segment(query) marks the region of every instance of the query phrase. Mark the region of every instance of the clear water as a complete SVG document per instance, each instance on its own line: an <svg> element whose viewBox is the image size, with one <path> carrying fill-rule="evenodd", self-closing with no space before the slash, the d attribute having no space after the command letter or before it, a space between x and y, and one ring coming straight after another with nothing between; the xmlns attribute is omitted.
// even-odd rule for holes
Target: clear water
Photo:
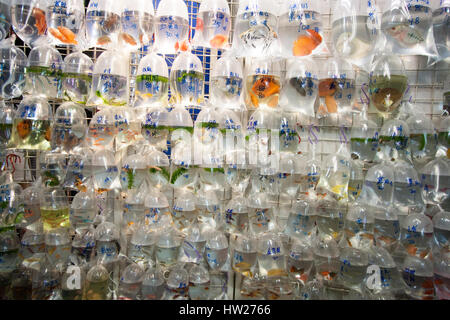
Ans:
<svg viewBox="0 0 450 320"><path fill-rule="evenodd" d="M112 124L109 125L93 123L91 122L89 126L88 132L88 136L91 140L92 146L97 147L105 147L109 145L115 137L116 131L117 128Z"/></svg>
<svg viewBox="0 0 450 320"><path fill-rule="evenodd" d="M228 248L217 249L209 248L207 245L205 248L205 253L206 259L211 269L215 269L216 270L222 268L225 264L227 260L228 256Z"/></svg>
<svg viewBox="0 0 450 320"><path fill-rule="evenodd" d="M117 14L110 12L94 10L89 10L86 14L86 34L89 46L90 47L103 44L114 41L113 36L119 31L120 27L120 18Z"/></svg>
<svg viewBox="0 0 450 320"><path fill-rule="evenodd" d="M299 259L295 259L295 255L289 255L287 259L287 270L289 273L289 277L293 278L299 281L304 285L305 285L309 277L314 265L314 260Z"/></svg>
<svg viewBox="0 0 450 320"><path fill-rule="evenodd" d="M228 77L222 76L220 77L213 77L210 84L211 90L211 94L214 98L216 102L220 102L221 105L226 106L236 106L239 104L242 91L243 83L243 79L239 77Z"/></svg>
<svg viewBox="0 0 450 320"><path fill-rule="evenodd" d="M200 17L203 21L203 31L202 33L204 42L214 47L210 41L214 39L216 35L222 35L227 38L231 29L231 19L230 15L220 11L215 12L213 11L205 11L199 14ZM225 40L222 46L218 46L218 48L222 47L228 44L228 39Z"/></svg>
<svg viewBox="0 0 450 320"><path fill-rule="evenodd" d="M419 5L412 5L408 4L409 14L405 15L400 9L389 10L384 13L381 19L381 28L391 42L392 41L397 46L404 49L413 47L417 45L421 45L425 46L425 42L427 37L427 33L432 23L432 11L430 7Z"/></svg>
<svg viewBox="0 0 450 320"><path fill-rule="evenodd" d="M288 219L286 226L286 233L292 236L300 235L301 236L311 236L314 230L316 222L316 216L306 215L302 214L301 212L297 213L291 212Z"/></svg>
<svg viewBox="0 0 450 320"><path fill-rule="evenodd" d="M364 181L360 179L356 179L356 180L351 179L349 180L348 189L348 198L350 202L355 202L358 198L362 190L362 189L364 182Z"/></svg>
<svg viewBox="0 0 450 320"><path fill-rule="evenodd" d="M450 246L450 230L442 229L443 228L434 227L433 231L435 242L435 243L439 245L440 248L449 248Z"/></svg>
<svg viewBox="0 0 450 320"><path fill-rule="evenodd" d="M280 77L271 75L251 75L246 77L246 95L245 99L247 105L256 108L262 107L277 108L279 101L279 97L281 86Z"/></svg>
<svg viewBox="0 0 450 320"><path fill-rule="evenodd" d="M209 291L210 283L209 282L199 283L190 282L189 287L189 297L193 300L207 300L209 296Z"/></svg>
<svg viewBox="0 0 450 320"><path fill-rule="evenodd" d="M402 278L406 285L405 293L414 299L421 300L432 300L435 293L433 283L433 276L429 276L416 274L413 270L405 269L402 273Z"/></svg>
<svg viewBox="0 0 450 320"><path fill-rule="evenodd" d="M248 12L237 16L235 30L237 37L239 48L243 54L251 56L267 56L277 42L276 40L279 35L277 28L277 17L271 13L265 12Z"/></svg>
<svg viewBox="0 0 450 320"><path fill-rule="evenodd" d="M146 284L144 281L141 286L141 294L143 299L146 300L160 300L163 296L165 289L165 284L164 282L160 283L161 284L155 283L154 285Z"/></svg>
<svg viewBox="0 0 450 320"><path fill-rule="evenodd" d="M59 264L63 266L68 262L69 257L71 253L71 245L69 242L68 244L62 245L50 245L46 244L46 250L47 256L51 264L55 266Z"/></svg>
<svg viewBox="0 0 450 320"><path fill-rule="evenodd" d="M121 32L127 35L126 39L128 39L127 43L131 45L137 45L141 42L143 31L140 26L140 18L142 14L140 11L127 10L121 13Z"/></svg>
<svg viewBox="0 0 450 320"><path fill-rule="evenodd" d="M158 48L161 52L170 53L175 53L176 47L177 42L179 42L178 46L180 46L180 42L181 42L188 38L189 28L189 21L181 17L173 16L161 16L155 20L155 42Z"/></svg>
<svg viewBox="0 0 450 320"><path fill-rule="evenodd" d="M344 225L344 220L343 216L323 216L319 215L316 219L316 223L319 233L320 234L329 236L336 240L339 240L343 233Z"/></svg>
<svg viewBox="0 0 450 320"><path fill-rule="evenodd" d="M173 265L177 261L179 253L180 247L181 246L169 247L162 247L157 245L155 249L155 255L157 262L164 266L168 266Z"/></svg>
<svg viewBox="0 0 450 320"><path fill-rule="evenodd" d="M167 99L168 91L168 78L157 75L148 75L138 75L136 79L135 106L146 106L154 104L163 102Z"/></svg>
<svg viewBox="0 0 450 320"><path fill-rule="evenodd" d="M114 240L110 241L97 240L96 243L96 253L98 258L102 261L103 265L107 265L107 264L115 262L119 254L119 246L118 242Z"/></svg>
<svg viewBox="0 0 450 320"><path fill-rule="evenodd" d="M257 260L258 258L259 272L261 276L278 276L286 274L286 262L284 254L278 253L273 254L272 251L270 255L266 252L262 253L258 253Z"/></svg>
<svg viewBox="0 0 450 320"><path fill-rule="evenodd" d="M391 181L387 182L385 178L381 177L376 181L371 181L366 179L364 187L366 194L373 199L374 203L378 202L385 203L390 203L392 198L393 190L393 182Z"/></svg>
<svg viewBox="0 0 450 320"><path fill-rule="evenodd" d="M11 8L12 25L16 34L25 42L29 44L34 44L38 40L42 39L45 35L45 29L38 30L36 17L41 21L42 17L45 19L45 12L41 9L36 8L32 8L28 5L22 4L17 4Z"/></svg>
<svg viewBox="0 0 450 320"><path fill-rule="evenodd" d="M256 208L249 208L249 212L248 216L249 220L249 224L251 229L256 234L262 233L268 231L269 229L269 224L272 220L272 215L271 210L270 208L264 209L260 208L254 209Z"/></svg>
<svg viewBox="0 0 450 320"><path fill-rule="evenodd" d="M331 35L334 48L338 54L338 55L343 56L347 59L352 60L359 60L369 56L373 48L375 34L374 30L369 29L370 21L369 16L363 15L359 15L355 17L348 16L334 21L332 25L332 33Z"/></svg>
<svg viewBox="0 0 450 320"><path fill-rule="evenodd" d="M81 104L86 104L89 95L91 91L92 83L92 77L88 75L83 74L69 73L63 73L62 78L63 76L62 84L63 94L63 98L70 101Z"/></svg>
<svg viewBox="0 0 450 320"><path fill-rule="evenodd" d="M362 284L364 279L366 275L366 272L368 265L364 264L354 263L349 262L351 261L345 260L340 260L339 282L343 284L346 287L353 288L358 287Z"/></svg>
<svg viewBox="0 0 450 320"><path fill-rule="evenodd" d="M206 241L199 241L197 242L185 240L182 245L182 248L185 254L188 258L188 261L198 263L203 260L203 253L204 255Z"/></svg>
<svg viewBox="0 0 450 320"><path fill-rule="evenodd" d="M401 228L401 242L408 251L410 255L415 255L419 257L424 258L431 250L433 246L433 233L417 232L408 228ZM411 248L417 248L417 252L416 250Z"/></svg>
<svg viewBox="0 0 450 320"><path fill-rule="evenodd" d="M399 182L394 182L394 200L396 205L402 212L407 213L409 210L422 208L424 205L423 199L421 193L421 188L420 184L416 184L414 183L411 185L407 183ZM418 210L419 212L422 210Z"/></svg>
<svg viewBox="0 0 450 320"><path fill-rule="evenodd" d="M63 122L67 119L58 120L58 118L54 123L53 127L52 138L53 142L59 147L66 151L70 151L75 147L80 145L84 141L86 133L86 127L82 125L77 125L75 126L71 124L66 124Z"/></svg>
<svg viewBox="0 0 450 320"><path fill-rule="evenodd" d="M313 30L318 33L321 33L322 25L322 18L320 13L315 11L307 10L303 10L302 13L290 12L280 16L278 24L279 37L282 49L284 53L289 55L293 54L293 50L295 43L300 36L307 36L311 35L306 30Z"/></svg>
<svg viewBox="0 0 450 320"><path fill-rule="evenodd" d="M421 174L420 178L422 183L422 194L425 201L437 204L443 204L447 203L450 197L449 196L448 191L450 187L450 176L446 175L441 175L437 177L435 175ZM439 185L437 186L435 182L437 182L437 178L439 179Z"/></svg>
<svg viewBox="0 0 450 320"><path fill-rule="evenodd" d="M450 54L449 50L450 46L449 20L450 7L445 7L438 9L433 12L433 25L434 37L436 45L438 52L441 57L448 57Z"/></svg>
<svg viewBox="0 0 450 320"><path fill-rule="evenodd" d="M204 74L199 72L194 71L180 70L175 70L170 73L170 77L171 93L177 102L178 103L184 106L194 105L198 105L201 101L203 93L204 78Z"/></svg>
<svg viewBox="0 0 450 320"><path fill-rule="evenodd" d="M296 78L292 78L286 81L281 92L281 100L283 105L283 109L287 110L300 112L306 115L314 116L314 107L315 103L318 93L318 85L319 83L317 79L304 77L298 77Z"/></svg>
<svg viewBox="0 0 450 320"><path fill-rule="evenodd" d="M59 26L68 28L76 35L78 35L84 21L84 10L80 11L73 8L68 9L66 6L60 5L58 6L49 6L47 9L47 27L57 29ZM57 43L65 43L61 41L55 39ZM47 33L51 36L50 32ZM56 1L52 3L57 3Z"/></svg>
<svg viewBox="0 0 450 320"><path fill-rule="evenodd" d="M325 108L326 112L331 114L346 111L351 111L355 95L355 79L339 78L327 78L319 80L319 94L321 105ZM319 113L324 113L321 109Z"/></svg>
<svg viewBox="0 0 450 320"><path fill-rule="evenodd" d="M52 98L57 99L61 97L62 89L61 73L60 70L53 68L37 66L31 66L26 68L26 91L31 94L46 98Z"/></svg>
<svg viewBox="0 0 450 320"><path fill-rule="evenodd" d="M435 288L436 298L440 300L449 300L450 298L450 278L448 274L444 274L434 273L434 278Z"/></svg>
<svg viewBox="0 0 450 320"><path fill-rule="evenodd" d="M374 233L376 244L382 246L388 250L392 248L392 247L398 240L400 236L400 224L398 220L375 219L374 228Z"/></svg>
<svg viewBox="0 0 450 320"><path fill-rule="evenodd" d="M138 168L140 169L134 168L122 168L120 172L120 182L123 190L127 190L139 188L144 180L147 176L148 169L144 168L145 169Z"/></svg>
<svg viewBox="0 0 450 320"><path fill-rule="evenodd" d="M250 275L251 273L251 269L255 266L257 259L257 252L245 252L237 250L234 250L233 257L232 266L234 271L241 273L245 275Z"/></svg>
<svg viewBox="0 0 450 320"><path fill-rule="evenodd" d="M436 154L437 146L437 136L430 134L410 134L409 141L409 146L411 154L413 161L417 164L424 164L432 160Z"/></svg>
<svg viewBox="0 0 450 320"><path fill-rule="evenodd" d="M109 189L114 181L119 175L119 174L118 170L116 166L107 166L106 168L102 166L92 166L93 176L94 182L96 186L96 189Z"/></svg>
<svg viewBox="0 0 450 320"><path fill-rule="evenodd" d="M11 6L7 3L2 3L4 2L0 3L0 40L1 40L5 39L8 35L10 27L11 19Z"/></svg>
<svg viewBox="0 0 450 320"><path fill-rule="evenodd" d="M95 74L93 77L93 93L95 93L95 98L91 99L89 104L98 105L108 105L119 106L126 105L128 101L128 86L127 77L118 75L106 74Z"/></svg>
<svg viewBox="0 0 450 320"><path fill-rule="evenodd" d="M361 160L367 162L372 162L374 158L378 148L378 144L376 139L370 138L360 138L352 137L350 143L350 147L352 158Z"/></svg>

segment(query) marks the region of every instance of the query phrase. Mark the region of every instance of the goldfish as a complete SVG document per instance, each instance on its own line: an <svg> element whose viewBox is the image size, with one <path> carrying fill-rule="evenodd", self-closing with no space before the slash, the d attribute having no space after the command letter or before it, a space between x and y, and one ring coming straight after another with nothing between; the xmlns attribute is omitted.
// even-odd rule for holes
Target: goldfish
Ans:
<svg viewBox="0 0 450 320"><path fill-rule="evenodd" d="M397 40L404 46L410 47L425 41L424 37L423 36L418 30L407 25L401 24L402 25L397 25L386 30L389 35L393 38Z"/></svg>
<svg viewBox="0 0 450 320"><path fill-rule="evenodd" d="M23 120L19 122L16 127L17 128L17 132L20 138L23 139L24 139L29 136L30 132L31 134L31 129L32 125L31 120Z"/></svg>
<svg viewBox="0 0 450 320"><path fill-rule="evenodd" d="M300 35L296 41L294 41L293 50L293 55L296 56L306 56L311 54L313 50L317 48L321 43L322 41L322 37L315 31L311 29L306 30L310 34L308 35Z"/></svg>
<svg viewBox="0 0 450 320"><path fill-rule="evenodd" d="M104 45L111 42L111 38L110 40L109 36L103 36L99 38L98 37L97 44L98 45Z"/></svg>
<svg viewBox="0 0 450 320"><path fill-rule="evenodd" d="M127 33L121 33L120 37L127 43L133 46L137 45L137 43L133 37Z"/></svg>
<svg viewBox="0 0 450 320"><path fill-rule="evenodd" d="M188 40L185 40L181 42L181 46L178 40L175 44L175 50L178 51L178 50L183 51L188 51L189 47L189 45Z"/></svg>
<svg viewBox="0 0 450 320"><path fill-rule="evenodd" d="M76 36L71 30L67 28L59 25L57 29L53 28L49 28L48 31L49 29L50 34L59 40L64 43L70 44L74 44L75 45L79 43L75 40Z"/></svg>
<svg viewBox="0 0 450 320"><path fill-rule="evenodd" d="M268 275L269 277L274 276L282 276L286 275L285 271L281 269L272 269L268 271Z"/></svg>
<svg viewBox="0 0 450 320"><path fill-rule="evenodd" d="M255 81L255 82L252 87L252 92L260 99L262 99L271 96L280 92L280 86L272 79L273 78L268 76L264 76Z"/></svg>
<svg viewBox="0 0 450 320"><path fill-rule="evenodd" d="M38 31L38 35L44 35L47 29L46 19L45 16L45 12L41 9L37 8L33 8L32 13L32 14L35 19L35 25Z"/></svg>
<svg viewBox="0 0 450 320"><path fill-rule="evenodd" d="M45 139L48 141L52 140L51 139L51 129L52 128L48 127L45 134Z"/></svg>
<svg viewBox="0 0 450 320"><path fill-rule="evenodd" d="M202 19L201 18L197 18L197 20L195 29L201 31L203 31L204 27L204 23Z"/></svg>
<svg viewBox="0 0 450 320"><path fill-rule="evenodd" d="M219 34L215 36L209 41L211 47L216 48L222 48L227 41L228 41L228 37L227 37L223 35Z"/></svg>
<svg viewBox="0 0 450 320"><path fill-rule="evenodd" d="M326 280L332 280L336 274L337 273L325 271L323 271L320 273L324 278Z"/></svg>

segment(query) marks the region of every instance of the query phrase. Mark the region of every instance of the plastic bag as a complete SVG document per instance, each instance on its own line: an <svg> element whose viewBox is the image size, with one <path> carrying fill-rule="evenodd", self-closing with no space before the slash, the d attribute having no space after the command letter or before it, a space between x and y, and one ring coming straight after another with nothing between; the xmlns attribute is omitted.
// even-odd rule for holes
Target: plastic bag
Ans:
<svg viewBox="0 0 450 320"><path fill-rule="evenodd" d="M31 46L43 45L48 43L47 30L46 9L47 11L47 0L13 0L11 3L11 8L12 24L14 32L27 44Z"/></svg>
<svg viewBox="0 0 450 320"><path fill-rule="evenodd" d="M170 83L172 98L175 104L179 104L185 107L192 106L199 106L203 101L204 72L203 71L202 63L198 57L189 52L182 52L177 57L173 63L170 74Z"/></svg>
<svg viewBox="0 0 450 320"><path fill-rule="evenodd" d="M331 34L333 49L336 55L350 63L367 70L377 47L379 28L378 14L376 5L376 1L359 0L353 1L349 0L339 1L335 0L332 6L332 34Z"/></svg>
<svg viewBox="0 0 450 320"><path fill-rule="evenodd" d="M328 7L326 2L315 1L311 0L288 0L283 2L279 18L278 30L281 47L281 55L286 57L299 56L307 56L319 54L323 54L327 52L324 36L324 31L322 23L322 13L328 13Z"/></svg>
<svg viewBox="0 0 450 320"><path fill-rule="evenodd" d="M433 7L433 31L435 43L438 55L437 60L442 60L446 59L450 56L449 41L450 37L449 30L450 0L436 0L431 3L437 5Z"/></svg>
<svg viewBox="0 0 450 320"><path fill-rule="evenodd" d="M46 101L40 98L31 97L27 97L23 99L15 113L13 124L13 132L9 143L9 147L21 149L29 149L50 150L51 146L51 123L53 119L52 109Z"/></svg>
<svg viewBox="0 0 450 320"><path fill-rule="evenodd" d="M408 80L403 62L398 56L381 54L382 55L373 60L371 67L369 88L370 102L370 107L369 111L375 111L385 118L396 115L397 113L403 97L407 89Z"/></svg>
<svg viewBox="0 0 450 320"><path fill-rule="evenodd" d="M235 28L233 44L233 50L236 56L257 57L268 57L278 55L279 46L278 17L277 19L278 10L270 0L245 0L240 2L235 24Z"/></svg>
<svg viewBox="0 0 450 320"><path fill-rule="evenodd" d="M62 151L67 153L71 153L73 149L81 145L84 141L87 131L87 116L85 110L79 105L69 102L60 105L55 114L54 119L52 135L53 146Z"/></svg>
<svg viewBox="0 0 450 320"><path fill-rule="evenodd" d="M121 14L121 29L119 37L125 44L133 49L136 49L151 42L153 37L154 10L152 1L140 0L127 2L122 3Z"/></svg>
<svg viewBox="0 0 450 320"><path fill-rule="evenodd" d="M229 55L225 55L218 59L211 72L211 84L210 86L211 90L210 101L212 105L219 106L219 105L224 108L239 109L242 101L243 81L244 76L241 64L236 58Z"/></svg>
<svg viewBox="0 0 450 320"><path fill-rule="evenodd" d="M151 107L157 105L167 105L169 82L169 73L167 64L164 58L153 52L141 59L138 68L136 82L136 86L134 107Z"/></svg>
<svg viewBox="0 0 450 320"><path fill-rule="evenodd" d="M62 95L63 99L75 102L76 103L85 105L92 88L92 75L94 63L92 61L88 56L80 52L75 52L65 56L62 77L62 88L63 92Z"/></svg>
<svg viewBox="0 0 450 320"><path fill-rule="evenodd" d="M315 115L314 108L319 91L318 69L314 61L306 58L288 59L286 66L286 77L280 95L280 105L285 111L294 112L299 112L307 116L312 117Z"/></svg>
<svg viewBox="0 0 450 320"><path fill-rule="evenodd" d="M86 13L86 29L87 45L89 48L94 47L106 47L110 44L117 43L117 39L120 28L121 3L119 1L97 0L90 0Z"/></svg>
<svg viewBox="0 0 450 320"><path fill-rule="evenodd" d="M281 67L280 60L255 58L246 63L245 74L245 103L248 109L260 108L268 109L277 108L279 104L279 97L281 89Z"/></svg>
<svg viewBox="0 0 450 320"><path fill-rule="evenodd" d="M106 108L101 110L94 114L90 122L88 131L87 136L89 146L95 149L110 148L112 147L112 143L117 133L117 129L114 125L114 117L113 110Z"/></svg>
<svg viewBox="0 0 450 320"><path fill-rule="evenodd" d="M26 69L26 85L25 92L31 95L41 97L45 99L60 99L62 92L62 83L61 79L63 64L63 60L61 54L54 48L48 45L38 46L32 49L28 57L28 65Z"/></svg>
<svg viewBox="0 0 450 320"><path fill-rule="evenodd" d="M0 107L0 145L5 151L11 137L13 125L13 120L15 111L13 106L9 105L5 105L3 101Z"/></svg>
<svg viewBox="0 0 450 320"><path fill-rule="evenodd" d="M25 72L27 65L27 58L24 52L19 47L14 46L15 36L0 42L0 63L1 67L0 76L0 87L1 91L0 94L3 99L9 99L16 98L21 96L25 86Z"/></svg>
<svg viewBox="0 0 450 320"><path fill-rule="evenodd" d="M47 18L48 34L51 39L52 44L57 45L75 46L79 45L84 48L85 42L85 25L84 2L81 0L68 0L63 2L56 0L50 0L48 3L46 18Z"/></svg>
<svg viewBox="0 0 450 320"><path fill-rule="evenodd" d="M111 49L102 53L94 65L92 89L88 100L86 104L88 106L123 106L127 104L129 99L129 85L128 81L129 77L129 61L128 56L116 49Z"/></svg>
<svg viewBox="0 0 450 320"><path fill-rule="evenodd" d="M11 24L11 2L8 0L0 0L0 40L1 40L5 39L8 35L10 30Z"/></svg>
<svg viewBox="0 0 450 320"><path fill-rule="evenodd" d="M66 171L66 159L65 154L53 152L48 152L46 153L41 153L39 157L40 168L39 173L42 181L42 185L46 187L51 188L61 187L65 179Z"/></svg>
<svg viewBox="0 0 450 320"><path fill-rule="evenodd" d="M430 0L392 0L394 1L383 0L380 4L383 14L381 20L381 29L387 40L387 44L394 54L436 56L437 54L434 43L432 23L432 10L430 6Z"/></svg>
<svg viewBox="0 0 450 320"><path fill-rule="evenodd" d="M228 41L229 39L231 28L231 15L227 0L206 0L201 2L198 15L196 20L196 24L193 45L210 48L219 49L225 49L229 47Z"/></svg>
<svg viewBox="0 0 450 320"><path fill-rule="evenodd" d="M352 66L344 60L333 58L329 58L323 63L321 68L319 71L319 91L320 105L317 111L317 117L319 118L326 117L331 115L338 116L350 113L353 109L353 104L356 92L355 85L355 80L356 76Z"/></svg>
<svg viewBox="0 0 450 320"><path fill-rule="evenodd" d="M423 166L434 158L436 154L438 141L437 136L437 132L431 120L420 112L416 111L416 114L409 117L406 122L410 130L409 143L411 155L411 158L415 167L419 168Z"/></svg>
<svg viewBox="0 0 450 320"><path fill-rule="evenodd" d="M190 29L188 11L187 7L184 1L180 0L162 0L157 7L155 21L155 45L157 52L165 54L174 54L179 50L186 51L188 46L188 38Z"/></svg>

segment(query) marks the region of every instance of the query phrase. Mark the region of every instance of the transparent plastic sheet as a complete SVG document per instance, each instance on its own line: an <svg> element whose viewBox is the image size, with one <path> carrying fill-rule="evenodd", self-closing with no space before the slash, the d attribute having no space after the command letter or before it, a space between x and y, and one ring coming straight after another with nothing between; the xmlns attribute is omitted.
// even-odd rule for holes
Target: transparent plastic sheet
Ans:
<svg viewBox="0 0 450 320"><path fill-rule="evenodd" d="M281 49L281 55L287 58L294 57L300 57L316 55L323 55L328 53L328 49L326 43L322 21L322 14L327 12L329 8L327 1L293 0L283 1L280 9L278 26Z"/></svg>
<svg viewBox="0 0 450 320"><path fill-rule="evenodd" d="M78 46L82 48L86 47L85 25L84 2L81 0L70 0L65 2L50 0L47 5L46 12L47 30L51 43L55 45Z"/></svg>
<svg viewBox="0 0 450 320"><path fill-rule="evenodd" d="M24 52L19 48L14 45L15 40L15 36L0 41L1 63L1 74L0 78L1 96L4 99L17 98L21 96L25 86L25 72L27 65L27 58Z"/></svg>
<svg viewBox="0 0 450 320"><path fill-rule="evenodd" d="M12 27L14 31L22 41L32 47L40 45L48 44L49 40L47 34L47 21L46 17L47 5L47 0L14 0L11 4Z"/></svg>
<svg viewBox="0 0 450 320"><path fill-rule="evenodd" d="M370 63L380 45L379 38L379 26L377 1L367 1L363 0L351 1L333 1L331 5L332 11L332 31L331 35L334 54L350 63L351 63L364 70L368 71Z"/></svg>
<svg viewBox="0 0 450 320"><path fill-rule="evenodd" d="M450 1L446 0L436 0L432 2L433 16L433 33L437 52L438 56L437 59L429 59L434 63L443 60L447 59L450 55L449 44L449 27Z"/></svg>
<svg viewBox="0 0 450 320"><path fill-rule="evenodd" d="M10 28L11 26L11 4L10 2L6 0L2 0L1 2L0 0L0 40L3 40L8 37Z"/></svg>
<svg viewBox="0 0 450 320"><path fill-rule="evenodd" d="M380 1L380 6L382 11L381 24L381 29L386 39L387 45L393 53L398 54L423 55L433 57L437 56L436 48L434 44L433 27L433 15L430 0L403 0L385 1Z"/></svg>
<svg viewBox="0 0 450 320"><path fill-rule="evenodd" d="M86 34L87 46L88 48L95 47L100 47L105 48L112 44L118 43L118 36L121 26L120 20L121 12L121 6L119 1L115 1L111 2L106 0L91 0L87 8L86 15Z"/></svg>

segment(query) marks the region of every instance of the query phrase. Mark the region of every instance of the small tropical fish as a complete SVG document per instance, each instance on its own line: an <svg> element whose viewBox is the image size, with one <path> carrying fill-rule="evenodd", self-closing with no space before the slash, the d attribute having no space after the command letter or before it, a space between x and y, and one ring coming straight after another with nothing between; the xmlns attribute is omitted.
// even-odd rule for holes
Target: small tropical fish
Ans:
<svg viewBox="0 0 450 320"><path fill-rule="evenodd" d="M223 47L226 42L227 44L228 39L226 36L219 34L215 36L210 40L210 43L211 47L216 48L221 48Z"/></svg>
<svg viewBox="0 0 450 320"><path fill-rule="evenodd" d="M392 37L397 40L403 45L407 47L410 47L422 42L426 41L425 40L422 34L416 29L404 24L401 24L387 29L386 32Z"/></svg>
<svg viewBox="0 0 450 320"><path fill-rule="evenodd" d="M65 37L67 43L75 44L75 45L79 43L76 40L76 35L73 31L66 27L60 26L58 26L58 29L61 34Z"/></svg>
<svg viewBox="0 0 450 320"><path fill-rule="evenodd" d="M104 45L111 42L111 38L110 40L109 36L103 36L99 38L98 37L97 44L98 45Z"/></svg>
<svg viewBox="0 0 450 320"><path fill-rule="evenodd" d="M19 122L16 127L17 129L18 134L21 139L25 139L31 133L31 129L32 123L31 125L31 120L23 120Z"/></svg>
<svg viewBox="0 0 450 320"><path fill-rule="evenodd" d="M48 141L52 140L51 139L51 129L52 128L48 127L45 134L45 139Z"/></svg>
<svg viewBox="0 0 450 320"><path fill-rule="evenodd" d="M133 46L137 45L137 43L133 37L127 33L121 33L120 37L127 43Z"/></svg>
<svg viewBox="0 0 450 320"><path fill-rule="evenodd" d="M270 277L275 276L282 276L286 275L286 272L284 270L280 269L273 269L269 270L267 275Z"/></svg>
<svg viewBox="0 0 450 320"><path fill-rule="evenodd" d="M317 48L321 43L322 41L322 37L315 31L311 29L306 30L310 34L308 35L300 35L296 41L294 41L293 50L293 55L296 56L307 56L311 54L313 50Z"/></svg>
<svg viewBox="0 0 450 320"><path fill-rule="evenodd" d="M325 103L327 107L329 113L337 113L337 107L338 109L337 103L334 97L332 96L326 96L325 99Z"/></svg>
<svg viewBox="0 0 450 320"><path fill-rule="evenodd" d="M195 29L201 31L203 31L204 27L204 23L202 19L201 18L197 18L196 26Z"/></svg>
<svg viewBox="0 0 450 320"><path fill-rule="evenodd" d="M44 35L46 31L47 27L45 15L45 12L41 9L37 8L33 8L32 14L35 19L36 22L35 25L38 31L38 35Z"/></svg>
<svg viewBox="0 0 450 320"><path fill-rule="evenodd" d="M280 92L280 87L272 78L267 76L263 76L256 81L255 82L252 87L252 92L255 94L261 99L269 97Z"/></svg>
<svg viewBox="0 0 450 320"><path fill-rule="evenodd" d="M181 46L178 40L175 44L175 50L178 51L178 50L183 51L188 51L189 49L189 45L188 40L185 40L181 42Z"/></svg>

